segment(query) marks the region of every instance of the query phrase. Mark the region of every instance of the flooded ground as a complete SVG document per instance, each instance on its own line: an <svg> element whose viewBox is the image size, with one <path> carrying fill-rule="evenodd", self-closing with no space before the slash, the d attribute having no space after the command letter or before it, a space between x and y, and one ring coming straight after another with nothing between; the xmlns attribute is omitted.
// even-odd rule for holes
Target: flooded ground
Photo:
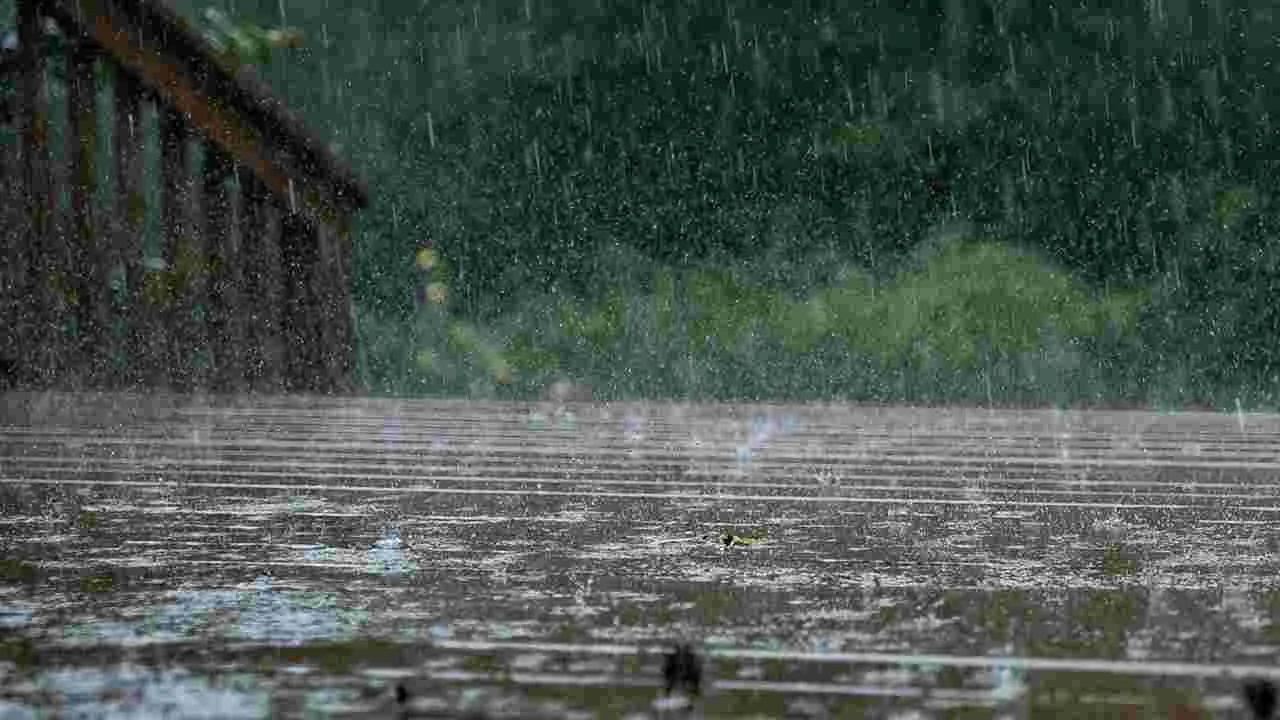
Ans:
<svg viewBox="0 0 1280 720"><path fill-rule="evenodd" d="M163 397L8 394L0 416L0 716L367 717L869 717L1246 717L1237 696L1240 676L1275 675L1280 654L1280 417L1251 415L655 404L571 405L309 399L191 400ZM662 695L662 653L677 641L693 643L707 659L707 684L691 712Z"/></svg>

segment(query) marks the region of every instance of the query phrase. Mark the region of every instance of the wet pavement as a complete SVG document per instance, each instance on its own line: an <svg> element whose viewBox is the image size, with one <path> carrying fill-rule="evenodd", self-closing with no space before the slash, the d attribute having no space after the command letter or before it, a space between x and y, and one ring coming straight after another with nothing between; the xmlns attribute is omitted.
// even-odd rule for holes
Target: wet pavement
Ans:
<svg viewBox="0 0 1280 720"><path fill-rule="evenodd" d="M1237 689L1244 675L1280 676L1280 416L764 405L482 403L308 398L207 399L10 393L0 414L0 717L84 716L281 717L959 717L1245 717ZM690 642L706 660L702 694L690 708L663 693L663 654L677 642Z"/></svg>

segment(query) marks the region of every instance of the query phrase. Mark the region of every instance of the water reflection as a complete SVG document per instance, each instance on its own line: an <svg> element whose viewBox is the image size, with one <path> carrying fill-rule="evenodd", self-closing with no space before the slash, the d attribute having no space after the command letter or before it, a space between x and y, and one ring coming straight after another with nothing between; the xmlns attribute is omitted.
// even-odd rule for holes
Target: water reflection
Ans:
<svg viewBox="0 0 1280 720"><path fill-rule="evenodd" d="M258 678L248 674L230 674L213 677L200 676L181 669L152 669L127 665L117 667L54 669L37 673L31 680L32 695L40 700L41 713L29 705L0 702L0 717L10 719L47 717L55 707L61 717L112 718L176 717L191 718L261 718L270 716L269 694Z"/></svg>

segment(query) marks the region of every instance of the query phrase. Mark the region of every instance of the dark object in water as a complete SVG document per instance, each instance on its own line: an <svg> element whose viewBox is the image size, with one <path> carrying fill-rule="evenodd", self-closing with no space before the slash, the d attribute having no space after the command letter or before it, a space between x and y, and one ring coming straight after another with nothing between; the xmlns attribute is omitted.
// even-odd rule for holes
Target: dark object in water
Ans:
<svg viewBox="0 0 1280 720"><path fill-rule="evenodd" d="M1260 678L1249 678L1243 684L1242 691L1247 704L1251 710L1255 720L1263 720L1272 717L1277 703L1277 693L1275 685L1268 680Z"/></svg>
<svg viewBox="0 0 1280 720"><path fill-rule="evenodd" d="M693 697L700 695L702 676L702 661L688 644L680 644L671 652L666 654L664 658L663 672L665 683L665 690L668 695L679 685L687 694Z"/></svg>
<svg viewBox="0 0 1280 720"><path fill-rule="evenodd" d="M406 703L408 699L408 692L404 685L397 683L394 690L394 696L396 703L402 705Z"/></svg>

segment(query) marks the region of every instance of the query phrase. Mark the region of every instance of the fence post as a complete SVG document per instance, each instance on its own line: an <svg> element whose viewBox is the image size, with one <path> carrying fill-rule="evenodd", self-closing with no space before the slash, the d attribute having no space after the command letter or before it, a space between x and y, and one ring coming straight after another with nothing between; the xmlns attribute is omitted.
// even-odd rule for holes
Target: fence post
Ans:
<svg viewBox="0 0 1280 720"><path fill-rule="evenodd" d="M114 85L115 232L108 261L113 273L113 303L118 310L118 318L123 327L118 349L122 356L123 364L115 376L120 384L137 385L143 381L150 356L147 351L150 341L144 330L154 327L143 290L144 270L143 222L146 214L146 197L143 187L143 155L145 139L142 130L141 98L143 93L141 85L131 73L116 65Z"/></svg>
<svg viewBox="0 0 1280 720"><path fill-rule="evenodd" d="M282 335L285 345L285 388L292 390L315 389L320 366L318 359L319 348L317 299L314 285L317 256L317 249L313 230L300 216L290 213L282 219L280 244L283 275L282 302L283 308Z"/></svg>
<svg viewBox="0 0 1280 720"><path fill-rule="evenodd" d="M208 331L210 352L213 364L213 379L215 390L237 392L243 389L245 376L243 358L244 297L255 303L255 298L241 294L243 256L234 245L236 237L230 226L232 215L226 183L233 170L232 160L216 145L206 142L201 194L204 207L204 241L209 260L209 314Z"/></svg>
<svg viewBox="0 0 1280 720"><path fill-rule="evenodd" d="M161 181L161 258L164 268L147 273L151 284L151 298L159 323L150 328L154 350L152 358L160 364L150 368L150 385L188 389L191 385L191 351L192 333L184 326L189 324L191 309L181 307L188 298L184 292L194 270L187 214L187 203L190 199L188 168L187 129L180 112L172 107L162 104L157 108L160 115Z"/></svg>
<svg viewBox="0 0 1280 720"><path fill-rule="evenodd" d="M68 356L68 376L82 385L98 386L104 378L108 319L106 258L98 230L94 208L97 175L96 162L96 143L97 137L95 61L96 50L86 43L70 42L67 49L67 129L66 138L69 167L71 215L62 267L68 289L74 295L66 318L73 323Z"/></svg>
<svg viewBox="0 0 1280 720"><path fill-rule="evenodd" d="M283 368L285 357L282 325L283 295L280 212L271 200L269 192L259 179L247 168L240 166L238 170L241 190L241 204L244 209L242 226L241 256L244 263L244 294L254 300L246 304L246 365L251 388L259 392L280 392L283 388Z"/></svg>
<svg viewBox="0 0 1280 720"><path fill-rule="evenodd" d="M20 0L18 4L18 24L20 63L19 94L20 169L25 221L20 244L29 249L27 285L21 315L28 331L23 339L24 364L19 370L21 380L30 380L41 386L51 384L56 378L57 350L55 346L57 317L54 311L57 300L51 286L48 244L51 226L51 187L49 170L47 96L45 81L45 41L42 24L42 4L34 0Z"/></svg>
<svg viewBox="0 0 1280 720"><path fill-rule="evenodd" d="M338 227L324 226L317 228L315 238L318 244L319 257L313 282L319 293L318 300L321 317L318 335L321 344L320 354L324 375L324 389L330 392L345 393L351 390L350 378L352 347L352 298L347 246L351 240L343 219L337 219Z"/></svg>

